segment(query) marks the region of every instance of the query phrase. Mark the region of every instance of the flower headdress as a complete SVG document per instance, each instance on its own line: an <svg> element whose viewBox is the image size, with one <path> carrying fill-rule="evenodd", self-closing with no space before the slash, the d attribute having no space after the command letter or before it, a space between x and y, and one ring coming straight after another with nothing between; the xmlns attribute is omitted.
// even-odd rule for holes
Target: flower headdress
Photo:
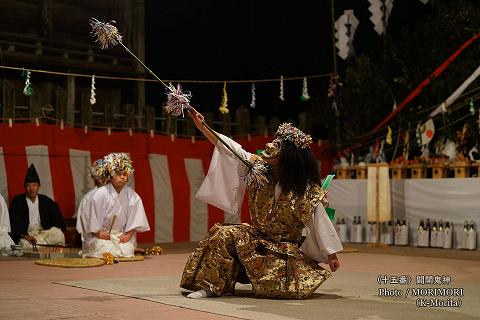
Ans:
<svg viewBox="0 0 480 320"><path fill-rule="evenodd" d="M106 170L109 176L111 177L115 176L119 173L123 172L129 175L135 171L132 165L132 162L129 157L126 153L111 153L104 157Z"/></svg>
<svg viewBox="0 0 480 320"><path fill-rule="evenodd" d="M281 138L282 140L286 140L294 143L296 147L302 149L309 148L311 143L312 143L312 139L310 135L306 134L294 126L290 123L284 123L279 126L275 136Z"/></svg>

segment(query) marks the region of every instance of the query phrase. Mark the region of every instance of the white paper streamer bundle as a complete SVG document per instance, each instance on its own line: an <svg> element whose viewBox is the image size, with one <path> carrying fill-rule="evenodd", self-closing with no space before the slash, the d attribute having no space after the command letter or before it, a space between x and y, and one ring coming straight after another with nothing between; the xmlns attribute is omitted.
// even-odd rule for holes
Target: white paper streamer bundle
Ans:
<svg viewBox="0 0 480 320"><path fill-rule="evenodd" d="M284 81L283 74L280 78L280 93L279 97L281 101L285 101L284 96Z"/></svg>
<svg viewBox="0 0 480 320"><path fill-rule="evenodd" d="M252 83L251 88L251 101L250 106L253 110L256 106L256 90L255 85L256 84Z"/></svg>
<svg viewBox="0 0 480 320"><path fill-rule="evenodd" d="M92 75L91 82L91 93L90 100L89 100L91 105L95 104L96 102L95 94L96 96L95 89L96 89L95 84L95 75Z"/></svg>

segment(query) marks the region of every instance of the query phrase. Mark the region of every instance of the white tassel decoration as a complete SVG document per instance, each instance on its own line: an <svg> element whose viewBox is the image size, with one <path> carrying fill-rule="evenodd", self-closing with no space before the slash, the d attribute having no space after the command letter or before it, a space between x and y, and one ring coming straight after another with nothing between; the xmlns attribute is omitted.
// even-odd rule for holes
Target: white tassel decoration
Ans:
<svg viewBox="0 0 480 320"><path fill-rule="evenodd" d="M305 76L303 79L303 84L301 100L303 101L307 101L310 100L310 97L308 93L308 88L307 79Z"/></svg>
<svg viewBox="0 0 480 320"><path fill-rule="evenodd" d="M92 105L96 103L96 101L95 94L96 96L95 89L95 75L92 75L91 82L91 89L90 104Z"/></svg>
<svg viewBox="0 0 480 320"><path fill-rule="evenodd" d="M280 93L279 97L281 101L285 101L284 96L284 81L283 74L280 78Z"/></svg>

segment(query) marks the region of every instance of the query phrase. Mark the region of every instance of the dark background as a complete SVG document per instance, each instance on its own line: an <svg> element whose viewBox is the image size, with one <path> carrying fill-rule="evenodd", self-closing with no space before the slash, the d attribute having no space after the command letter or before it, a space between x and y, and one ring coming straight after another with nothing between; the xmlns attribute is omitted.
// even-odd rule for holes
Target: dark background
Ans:
<svg viewBox="0 0 480 320"><path fill-rule="evenodd" d="M260 79L327 74L333 72L331 8L331 0L309 1L266 1L250 0L228 1L209 0L197 1L180 0L176 1L146 1L146 61L161 78L170 79L205 80L233 80ZM279 82L256 83L257 112L270 116L277 115L283 118L293 117L305 109L306 105L300 101L302 80L285 81L285 104L279 100ZM366 54L374 60L381 60L383 55L381 43L383 38L375 32L369 18L371 14L368 10L369 2L365 0L336 0L335 5L335 20L346 9L354 9L355 16L360 20L354 43L357 55ZM418 0L395 1L388 32L394 36L428 14L430 4L425 5ZM185 89L193 92L193 103L201 109L216 110L220 106L223 84L186 84ZM251 84L227 84L229 106L234 108L240 104L249 105ZM309 80L309 93L318 102L324 100L328 87L328 77ZM153 102L161 98L161 93L153 86L149 86L149 99ZM349 65L337 56L337 63L340 74Z"/></svg>

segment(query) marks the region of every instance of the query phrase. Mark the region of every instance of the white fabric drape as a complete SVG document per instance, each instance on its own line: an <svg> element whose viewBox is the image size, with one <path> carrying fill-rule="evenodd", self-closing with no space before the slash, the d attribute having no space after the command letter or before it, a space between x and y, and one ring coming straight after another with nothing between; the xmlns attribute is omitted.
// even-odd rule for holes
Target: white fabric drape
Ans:
<svg viewBox="0 0 480 320"><path fill-rule="evenodd" d="M3 254L11 250L11 245L15 245L9 234L11 230L10 225L9 213L6 202L0 194L0 252Z"/></svg>
<svg viewBox="0 0 480 320"><path fill-rule="evenodd" d="M465 220L474 220L479 227L480 205L480 178L447 178L445 179L415 179L391 180L391 205L393 219L408 219L410 230L410 244L416 244L415 231L421 218L426 218L454 222L454 232L453 247L458 248L461 242L461 234L463 230L463 224ZM367 216L367 180L341 179L334 179L330 185L328 194L330 206L336 209L336 219L346 219L347 224L351 225L354 216L361 216L363 223Z"/></svg>

